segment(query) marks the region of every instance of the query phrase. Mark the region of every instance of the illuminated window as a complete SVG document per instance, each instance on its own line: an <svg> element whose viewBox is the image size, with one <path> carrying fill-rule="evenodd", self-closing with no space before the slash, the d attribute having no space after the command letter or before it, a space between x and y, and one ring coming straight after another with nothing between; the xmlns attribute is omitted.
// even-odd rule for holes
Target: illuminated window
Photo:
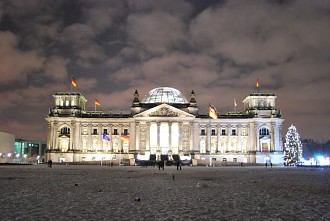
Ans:
<svg viewBox="0 0 330 221"><path fill-rule="evenodd" d="M242 128L242 136L246 136L247 135L247 131L246 128Z"/></svg>

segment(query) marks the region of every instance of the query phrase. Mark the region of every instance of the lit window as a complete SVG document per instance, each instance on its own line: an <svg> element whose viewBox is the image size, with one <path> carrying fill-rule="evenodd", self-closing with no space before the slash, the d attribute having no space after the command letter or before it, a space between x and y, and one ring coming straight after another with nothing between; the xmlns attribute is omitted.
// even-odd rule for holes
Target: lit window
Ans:
<svg viewBox="0 0 330 221"><path fill-rule="evenodd" d="M247 131L246 128L242 128L242 136L246 136L247 135Z"/></svg>

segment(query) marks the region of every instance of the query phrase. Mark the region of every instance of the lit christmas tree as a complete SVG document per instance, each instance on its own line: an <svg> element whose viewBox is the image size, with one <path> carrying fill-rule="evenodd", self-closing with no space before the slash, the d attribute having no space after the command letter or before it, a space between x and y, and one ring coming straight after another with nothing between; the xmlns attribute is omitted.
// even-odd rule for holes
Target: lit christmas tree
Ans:
<svg viewBox="0 0 330 221"><path fill-rule="evenodd" d="M289 166L296 165L300 165L302 162L302 145L301 143L299 134L295 126L293 125L291 125L288 129L288 131L286 135L285 147L285 151L284 160L286 165L291 165Z"/></svg>

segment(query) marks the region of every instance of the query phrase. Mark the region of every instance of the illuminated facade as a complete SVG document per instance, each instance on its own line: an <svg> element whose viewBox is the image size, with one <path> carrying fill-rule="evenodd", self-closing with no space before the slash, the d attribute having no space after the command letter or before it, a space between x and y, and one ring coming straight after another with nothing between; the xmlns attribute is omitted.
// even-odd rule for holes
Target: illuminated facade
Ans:
<svg viewBox="0 0 330 221"><path fill-rule="evenodd" d="M244 112L230 112L220 115L218 119L211 119L207 114L199 114L194 92L190 93L190 101L178 90L168 87L161 87L151 90L140 102L138 90L134 95L130 114L121 114L105 113L101 111L89 111L85 109L86 100L80 92L61 92L54 94L55 106L50 109L48 118L47 158L57 162L63 161L69 162L112 160L123 159L130 160L131 164L137 160L162 159L171 160L177 155L182 159L191 159L194 165L209 161L215 163L223 162L252 163L262 163L269 162L283 164L282 119L279 111L275 107L276 96L271 93L252 93L243 100Z"/></svg>

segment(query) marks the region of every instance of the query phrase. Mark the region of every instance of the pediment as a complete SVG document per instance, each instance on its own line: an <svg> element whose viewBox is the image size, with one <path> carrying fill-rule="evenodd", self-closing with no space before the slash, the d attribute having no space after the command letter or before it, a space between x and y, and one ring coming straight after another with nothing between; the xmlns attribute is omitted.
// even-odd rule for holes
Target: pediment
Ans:
<svg viewBox="0 0 330 221"><path fill-rule="evenodd" d="M195 116L179 109L174 107L167 104L162 104L155 107L140 113L134 116L135 117L191 117L195 117Z"/></svg>

